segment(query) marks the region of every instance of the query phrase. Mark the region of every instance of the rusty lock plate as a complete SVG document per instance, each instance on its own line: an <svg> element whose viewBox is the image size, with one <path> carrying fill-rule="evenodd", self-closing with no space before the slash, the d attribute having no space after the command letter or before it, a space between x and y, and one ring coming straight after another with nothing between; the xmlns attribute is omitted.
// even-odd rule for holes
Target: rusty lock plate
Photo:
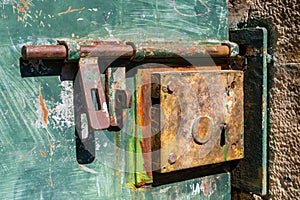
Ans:
<svg viewBox="0 0 300 200"><path fill-rule="evenodd" d="M204 71L177 72L153 72L151 77L152 87L151 95L152 97L151 124L152 136L151 148L152 152L152 166L153 170L163 173L200 166L228 161L243 158L244 154L243 134L244 136L243 122L243 72L239 71L214 70Z"/></svg>

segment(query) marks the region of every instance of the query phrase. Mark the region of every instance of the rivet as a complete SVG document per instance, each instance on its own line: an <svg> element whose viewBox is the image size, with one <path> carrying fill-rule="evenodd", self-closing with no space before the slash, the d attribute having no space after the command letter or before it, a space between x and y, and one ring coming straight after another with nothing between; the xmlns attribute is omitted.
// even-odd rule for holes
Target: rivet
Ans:
<svg viewBox="0 0 300 200"><path fill-rule="evenodd" d="M173 93L176 89L176 84L172 81L170 81L167 85L168 92Z"/></svg>
<svg viewBox="0 0 300 200"><path fill-rule="evenodd" d="M161 88L164 93L168 93L168 88L166 86L162 86Z"/></svg>
<svg viewBox="0 0 300 200"><path fill-rule="evenodd" d="M168 163L172 165L173 164L176 162L177 156L175 153L170 153L168 157Z"/></svg>

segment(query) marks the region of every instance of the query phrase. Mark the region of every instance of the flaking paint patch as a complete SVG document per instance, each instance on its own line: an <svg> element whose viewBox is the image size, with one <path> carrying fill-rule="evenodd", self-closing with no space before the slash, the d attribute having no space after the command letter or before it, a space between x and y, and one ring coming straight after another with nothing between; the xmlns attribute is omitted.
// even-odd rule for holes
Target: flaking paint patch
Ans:
<svg viewBox="0 0 300 200"><path fill-rule="evenodd" d="M49 118L51 122L51 127L55 129L60 129L73 127L74 125L73 96L73 86L71 81L65 81L61 83L61 90L62 88L60 95L60 101L56 102L51 108L52 112L49 113Z"/></svg>

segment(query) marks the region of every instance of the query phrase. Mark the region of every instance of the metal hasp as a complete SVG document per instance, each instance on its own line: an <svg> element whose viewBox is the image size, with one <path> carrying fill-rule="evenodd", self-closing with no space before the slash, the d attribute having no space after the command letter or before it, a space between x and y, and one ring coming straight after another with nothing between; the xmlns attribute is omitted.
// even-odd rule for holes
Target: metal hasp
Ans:
<svg viewBox="0 0 300 200"><path fill-rule="evenodd" d="M137 47L134 43L126 41L121 42L91 41L76 42L72 41L59 41L57 45L48 46L50 53L46 51L47 46L27 46L23 47L20 63L21 75L25 77L36 76L60 75L62 80L73 80L74 86L74 103L76 130L77 159L79 163L84 164L92 162L95 157L95 131L100 130L101 133L119 135L130 131L130 136L121 136L127 137L127 144L118 144L134 153L125 157L129 168L126 183L138 187L143 187L149 184L156 185L171 183L172 173L179 173L174 176L193 179L200 176L190 172L184 177L184 170L197 170L197 167L207 167L200 170L202 176L210 174L215 164L221 170L213 171L218 174L228 168L226 162L243 158L244 154L244 126L243 109L244 105L243 70L230 70L228 63L229 58L233 51L230 45L221 44L204 46L196 42L188 44L169 42L162 43L149 41L142 43ZM165 182L158 178L167 175L171 178ZM41 47L41 51L36 50Z"/></svg>
<svg viewBox="0 0 300 200"><path fill-rule="evenodd" d="M232 183L234 186L243 190L263 195L267 195L267 180L268 176L267 171L267 104L267 42L267 30L264 28L247 28L239 30L230 31L230 41L238 43L240 47L240 52L246 59L246 67L244 71L244 88L245 94L244 98L245 126L245 158L240 161L232 173Z"/></svg>

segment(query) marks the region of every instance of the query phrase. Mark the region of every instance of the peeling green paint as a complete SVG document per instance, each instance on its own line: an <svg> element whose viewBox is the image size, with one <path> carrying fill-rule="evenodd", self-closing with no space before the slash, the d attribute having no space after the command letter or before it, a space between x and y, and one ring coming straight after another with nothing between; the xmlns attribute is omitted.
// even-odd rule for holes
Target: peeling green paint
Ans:
<svg viewBox="0 0 300 200"><path fill-rule="evenodd" d="M28 78L22 79L19 72L18 62L22 45L41 45L56 44L58 39L62 41L87 39L94 40L105 39L109 40L120 39L143 41L150 38L160 40L177 40L181 39L193 41L228 41L227 5L225 0L204 1L212 11L203 17L184 17L175 11L171 1L144 0L134 1L120 0L104 1L38 0L34 1L26 0L18 0L12 1L0 0L1 17L0 26L1 55L5 55L0 58L0 123L1 131L0 144L0 171L1 176L0 193L2 199L156 199L165 199L175 197L181 199L215 199L220 197L224 199L230 199L230 175L226 173L167 185L150 189L144 188L133 192L135 186L136 154L126 154L126 151L142 154L137 150L135 135L126 135L124 130L119 133L111 131L99 131L95 132L96 148L96 158L94 162L88 165L78 165L75 155L74 127L72 91L72 82L61 83L57 77ZM38 105L38 85L40 81L49 114L49 123L46 129L40 121L40 111ZM186 1L177 0L178 9L193 15L195 5L199 15L199 5L193 2L188 5ZM216 182L216 188L212 190L210 195L204 195L200 182L210 180ZM135 119L135 110L134 105L132 109L126 111L128 118L132 117L132 124L128 126L126 132L135 133L135 122L141 119ZM77 45L69 49L68 59L76 62L79 58ZM141 173L137 179L148 182L148 178L142 171L142 163L138 163ZM51 144L53 149L53 156L49 157ZM46 130L49 134L50 144L46 135Z"/></svg>

